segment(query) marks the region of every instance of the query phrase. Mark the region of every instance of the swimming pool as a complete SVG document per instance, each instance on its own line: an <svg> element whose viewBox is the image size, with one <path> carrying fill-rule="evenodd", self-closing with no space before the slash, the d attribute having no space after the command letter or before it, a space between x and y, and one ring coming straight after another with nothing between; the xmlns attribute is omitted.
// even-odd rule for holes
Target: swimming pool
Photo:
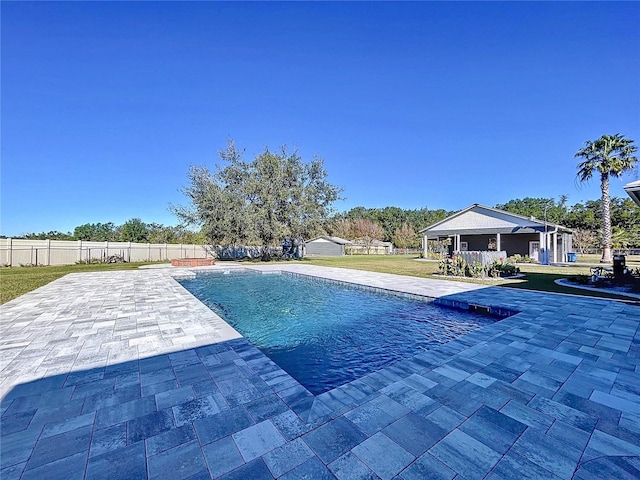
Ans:
<svg viewBox="0 0 640 480"><path fill-rule="evenodd" d="M375 290L338 282L330 282L290 273L264 274L246 270L200 273L193 278L179 280L183 286L235 328L240 333L314 394L319 394L392 364L397 361L451 340L495 321L483 315L440 307L430 302L381 292Z"/></svg>

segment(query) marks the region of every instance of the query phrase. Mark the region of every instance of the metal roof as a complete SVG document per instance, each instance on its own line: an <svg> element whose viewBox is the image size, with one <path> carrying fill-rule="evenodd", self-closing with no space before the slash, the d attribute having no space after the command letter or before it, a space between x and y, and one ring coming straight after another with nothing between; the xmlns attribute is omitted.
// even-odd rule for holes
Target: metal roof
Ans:
<svg viewBox="0 0 640 480"><path fill-rule="evenodd" d="M439 235L468 234L515 233L533 233L548 230L556 230L566 232L572 232L568 228L549 222L541 221L532 217L527 217L509 212L478 204L474 204L420 231L423 235L431 233Z"/></svg>
<svg viewBox="0 0 640 480"><path fill-rule="evenodd" d="M313 241L321 239L329 241L337 244L344 245L352 244L353 242L343 239L339 237L331 236L320 236L313 239L306 242L306 243L313 242Z"/></svg>
<svg viewBox="0 0 640 480"><path fill-rule="evenodd" d="M638 180L628 184L623 187L624 189L630 197L636 204L640 205L640 180Z"/></svg>

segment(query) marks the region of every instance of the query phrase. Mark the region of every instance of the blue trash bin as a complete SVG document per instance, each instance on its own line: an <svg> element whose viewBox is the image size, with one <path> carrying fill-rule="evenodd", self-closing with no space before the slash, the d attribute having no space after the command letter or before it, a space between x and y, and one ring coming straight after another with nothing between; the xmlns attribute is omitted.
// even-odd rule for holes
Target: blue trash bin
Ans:
<svg viewBox="0 0 640 480"><path fill-rule="evenodd" d="M567 258L568 262L576 262L577 260L577 254L574 252L568 252L567 254Z"/></svg>

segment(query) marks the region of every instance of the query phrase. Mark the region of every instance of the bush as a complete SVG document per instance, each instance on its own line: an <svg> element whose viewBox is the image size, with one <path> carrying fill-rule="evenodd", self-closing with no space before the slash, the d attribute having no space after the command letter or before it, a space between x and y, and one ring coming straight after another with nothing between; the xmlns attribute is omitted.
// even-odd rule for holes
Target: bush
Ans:
<svg viewBox="0 0 640 480"><path fill-rule="evenodd" d="M506 260L510 263L538 263L536 260L526 255L523 256L519 254L515 254Z"/></svg>
<svg viewBox="0 0 640 480"><path fill-rule="evenodd" d="M460 256L455 255L450 258L446 258L439 263L439 270L441 274L454 276L480 278L484 275L494 278L512 276L520 272L518 267L508 261L496 260L484 267L480 262L476 262L469 264Z"/></svg>
<svg viewBox="0 0 640 480"><path fill-rule="evenodd" d="M475 278L482 277L483 273L483 267L481 263L479 262L474 262L473 264L467 265L466 275L464 276L467 276Z"/></svg>
<svg viewBox="0 0 640 480"><path fill-rule="evenodd" d="M459 276L463 277L466 276L468 266L466 262L461 256L454 255L450 258L446 258L440 261L439 265L439 269L440 273L444 275Z"/></svg>
<svg viewBox="0 0 640 480"><path fill-rule="evenodd" d="M504 277L512 276L519 273L519 268L508 261L504 262L499 260L495 260L492 264L487 265L485 268L487 275L493 278Z"/></svg>

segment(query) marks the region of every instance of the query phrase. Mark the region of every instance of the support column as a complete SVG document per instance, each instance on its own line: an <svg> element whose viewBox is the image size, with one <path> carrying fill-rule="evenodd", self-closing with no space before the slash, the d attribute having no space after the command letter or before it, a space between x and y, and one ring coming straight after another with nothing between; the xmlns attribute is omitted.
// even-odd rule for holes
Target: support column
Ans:
<svg viewBox="0 0 640 480"><path fill-rule="evenodd" d="M546 247L546 240L544 232L540 232L539 235L539 242L540 248L539 253L539 257L538 261L542 264L547 264L545 255Z"/></svg>
<svg viewBox="0 0 640 480"><path fill-rule="evenodd" d="M555 231L552 235L553 247L553 263L557 263L557 234Z"/></svg>
<svg viewBox="0 0 640 480"><path fill-rule="evenodd" d="M423 250L423 258L427 259L428 257L428 237L429 236L425 235L422 237L422 241L423 245L422 244Z"/></svg>
<svg viewBox="0 0 640 480"><path fill-rule="evenodd" d="M498 233L496 235L496 249L498 252L501 251L501 235L502 234Z"/></svg>

